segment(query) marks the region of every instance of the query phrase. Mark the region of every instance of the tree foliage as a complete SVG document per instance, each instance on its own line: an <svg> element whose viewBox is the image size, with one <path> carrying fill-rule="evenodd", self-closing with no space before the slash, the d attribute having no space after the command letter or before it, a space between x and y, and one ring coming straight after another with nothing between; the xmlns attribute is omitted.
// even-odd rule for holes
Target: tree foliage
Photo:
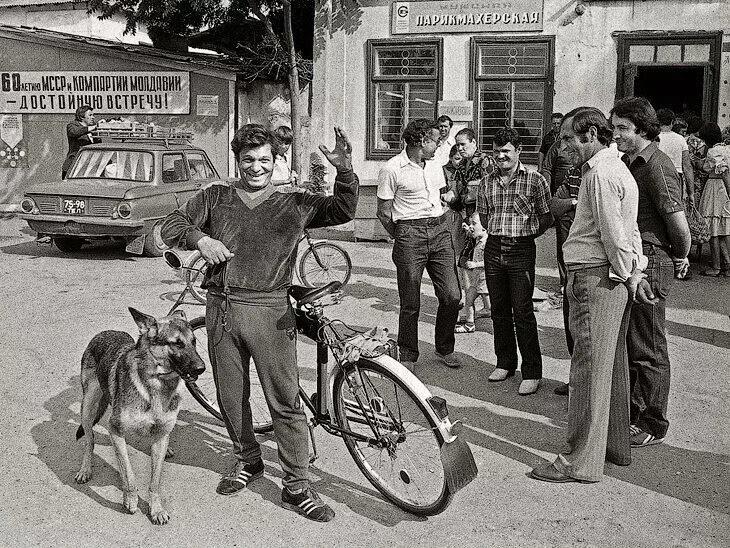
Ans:
<svg viewBox="0 0 730 548"><path fill-rule="evenodd" d="M99 14L99 19L108 19L115 15L122 15L126 20L125 34L135 34L139 25L156 28L172 34L183 36L188 36L205 27L214 25L224 20L228 11L227 3L222 0L88 0L88 11Z"/></svg>

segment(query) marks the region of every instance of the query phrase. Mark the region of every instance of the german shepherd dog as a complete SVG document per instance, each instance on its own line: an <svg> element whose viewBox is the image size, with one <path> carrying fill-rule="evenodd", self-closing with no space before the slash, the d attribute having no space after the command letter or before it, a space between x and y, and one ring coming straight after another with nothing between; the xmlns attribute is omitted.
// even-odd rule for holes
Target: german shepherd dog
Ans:
<svg viewBox="0 0 730 548"><path fill-rule="evenodd" d="M76 435L77 440L84 437L86 441L81 468L75 477L76 483L86 483L91 479L94 444L93 426L101 419L110 404L111 410L108 429L118 462L123 494L123 506L130 514L138 510L138 491L127 451L126 436L133 431L145 434L151 439L151 478L149 488L150 519L156 525L168 523L169 515L162 505L160 487L162 465L168 449L169 435L176 422L183 386L182 379L197 378L206 368L195 348L195 338L183 311L177 311L169 316L159 319L128 308L139 328L140 336L136 344L128 333L119 331L105 331L95 335L87 347L81 360L81 380L83 395L81 410L81 424Z"/></svg>

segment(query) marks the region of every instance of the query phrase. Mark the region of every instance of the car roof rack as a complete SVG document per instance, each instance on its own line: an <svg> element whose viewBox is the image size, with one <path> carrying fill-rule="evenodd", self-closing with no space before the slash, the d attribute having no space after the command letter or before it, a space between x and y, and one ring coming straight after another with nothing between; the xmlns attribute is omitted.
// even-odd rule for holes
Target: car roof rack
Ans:
<svg viewBox="0 0 730 548"><path fill-rule="evenodd" d="M93 134L105 141L130 142L145 142L164 143L165 147L171 144L190 144L194 137L193 132L182 130L178 128L168 128L145 124L135 124L135 126L122 128L109 127L105 128L98 128Z"/></svg>

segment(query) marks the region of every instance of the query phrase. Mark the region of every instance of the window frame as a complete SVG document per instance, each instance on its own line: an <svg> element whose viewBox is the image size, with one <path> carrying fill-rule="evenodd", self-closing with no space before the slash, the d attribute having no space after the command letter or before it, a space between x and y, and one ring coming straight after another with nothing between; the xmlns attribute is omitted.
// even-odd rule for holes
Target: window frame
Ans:
<svg viewBox="0 0 730 548"><path fill-rule="evenodd" d="M541 35L539 36L473 36L470 41L469 96L474 105L473 127L477 136L477 143L482 142L482 138L479 117L479 99L478 95L479 83L488 81L507 82L519 81L526 82L544 82L545 102L543 108L542 132L538 139L541 143L550 127L550 121L553 110L555 70L555 43L556 37L552 35ZM510 75L482 77L478 76L478 60L479 48L484 45L503 44L526 44L543 43L547 45L547 60L545 76L540 78L528 75ZM537 164L539 147L534 153L534 163ZM530 158L526 163L533 163ZM525 161L522 154L521 159Z"/></svg>
<svg viewBox="0 0 730 548"><path fill-rule="evenodd" d="M704 67L705 76L704 87L706 96L703 100L703 112L699 114L707 121L718 122L718 107L720 99L721 70L721 61L723 50L723 31L618 31L611 34L616 41L617 61L615 95L615 102L630 95L626 79L634 76L633 71L640 66L687 66ZM675 63L657 62L655 56L653 62L629 62L630 46L643 45L654 47L656 57L656 46L667 45L681 45L683 53L686 45L710 45L709 60L705 62L696 61Z"/></svg>
<svg viewBox="0 0 730 548"><path fill-rule="evenodd" d="M160 162L161 167L160 182L164 185L185 183L191 180L185 152L181 150L179 151L168 151L163 153ZM165 163L166 158L175 156L180 156L182 160L182 164L184 169L182 174L184 178L171 181L164 181Z"/></svg>
<svg viewBox="0 0 730 548"><path fill-rule="evenodd" d="M374 145L375 128L376 124L375 115L376 100L374 92L375 86L378 82L431 81L435 80L436 86L436 99L434 109L434 121L437 116L438 110L438 102L442 99L443 67L443 38L405 38L371 39L367 40L365 45L367 62L366 73L366 83L367 87L366 98L366 160L386 160L398 154L400 150L388 150L376 149ZM417 77L412 80L407 80L392 76L375 77L375 56L377 49L385 47L435 47L436 51L435 68L435 75L433 79L422 77Z"/></svg>

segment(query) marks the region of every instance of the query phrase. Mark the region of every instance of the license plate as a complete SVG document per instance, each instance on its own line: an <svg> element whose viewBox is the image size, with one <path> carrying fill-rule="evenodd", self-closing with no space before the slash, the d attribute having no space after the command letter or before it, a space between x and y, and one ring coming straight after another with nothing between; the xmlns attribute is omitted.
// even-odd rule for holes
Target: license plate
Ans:
<svg viewBox="0 0 730 548"><path fill-rule="evenodd" d="M82 199L63 199L63 213L75 215L84 214L86 211L86 201Z"/></svg>

